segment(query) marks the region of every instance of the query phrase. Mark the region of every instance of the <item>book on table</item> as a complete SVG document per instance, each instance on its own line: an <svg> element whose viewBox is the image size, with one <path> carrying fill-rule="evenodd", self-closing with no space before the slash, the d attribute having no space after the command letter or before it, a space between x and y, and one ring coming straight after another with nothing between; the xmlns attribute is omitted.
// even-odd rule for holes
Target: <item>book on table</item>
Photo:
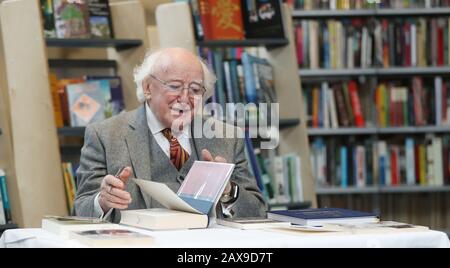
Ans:
<svg viewBox="0 0 450 268"><path fill-rule="evenodd" d="M288 227L292 225L288 222L283 222L265 218L227 218L219 219L218 217L217 222L220 225L244 230L259 229L273 228Z"/></svg>
<svg viewBox="0 0 450 268"><path fill-rule="evenodd" d="M234 169L234 164L200 161L195 161L183 182L177 193L173 192L166 184L140 179L135 179L136 183L144 194L150 196L166 208L156 208L136 210L129 210L121 211L121 224L137 227L155 230L182 229L207 228L216 206L229 180Z"/></svg>
<svg viewBox="0 0 450 268"><path fill-rule="evenodd" d="M153 237L148 235L143 234L135 231L129 230L122 228L116 228L112 229L89 230L72 232L71 231L69 238L74 239L87 246L92 247L100 247L104 248L106 247L110 248L111 247L115 248L124 247L151 247L154 241Z"/></svg>
<svg viewBox="0 0 450 268"><path fill-rule="evenodd" d="M64 217L58 216L45 216L42 220L41 228L47 231L65 238L69 237L70 232L75 231L83 231L90 230L107 229L116 228L119 226L117 224L113 224L98 218L81 217L69 216Z"/></svg>
<svg viewBox="0 0 450 268"><path fill-rule="evenodd" d="M288 222L294 224L310 226L317 226L329 224L353 224L374 223L379 222L379 216L376 214L365 212L345 209L337 208L321 208L317 209L292 210L270 211L267 214L269 219Z"/></svg>

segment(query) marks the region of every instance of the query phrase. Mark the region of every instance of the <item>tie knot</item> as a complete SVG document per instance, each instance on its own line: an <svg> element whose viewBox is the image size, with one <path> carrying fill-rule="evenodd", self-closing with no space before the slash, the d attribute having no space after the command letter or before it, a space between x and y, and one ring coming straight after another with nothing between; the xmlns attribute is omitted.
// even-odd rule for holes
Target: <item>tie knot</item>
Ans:
<svg viewBox="0 0 450 268"><path fill-rule="evenodd" d="M170 142L173 138L172 132L170 128L167 128L163 130L162 131L163 134Z"/></svg>

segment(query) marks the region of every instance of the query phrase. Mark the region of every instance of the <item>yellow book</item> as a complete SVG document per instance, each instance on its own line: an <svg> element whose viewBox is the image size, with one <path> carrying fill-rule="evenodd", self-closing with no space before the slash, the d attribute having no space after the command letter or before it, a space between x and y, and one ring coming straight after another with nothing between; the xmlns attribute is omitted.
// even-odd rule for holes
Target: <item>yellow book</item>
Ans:
<svg viewBox="0 0 450 268"><path fill-rule="evenodd" d="M54 113L55 123L57 128L59 128L63 127L63 118L61 105L60 98L58 92L58 81L57 77L55 73L51 72L49 75L50 87L51 91L51 95Z"/></svg>
<svg viewBox="0 0 450 268"><path fill-rule="evenodd" d="M425 145L421 144L419 146L419 173L420 185L427 185L427 180L426 175L427 168L426 149Z"/></svg>
<svg viewBox="0 0 450 268"><path fill-rule="evenodd" d="M67 199L69 212L72 210L74 202L74 196L75 198L73 187L72 181L71 183L70 173L68 172L67 163L62 163L62 167L63 173L64 183L66 191L66 197Z"/></svg>

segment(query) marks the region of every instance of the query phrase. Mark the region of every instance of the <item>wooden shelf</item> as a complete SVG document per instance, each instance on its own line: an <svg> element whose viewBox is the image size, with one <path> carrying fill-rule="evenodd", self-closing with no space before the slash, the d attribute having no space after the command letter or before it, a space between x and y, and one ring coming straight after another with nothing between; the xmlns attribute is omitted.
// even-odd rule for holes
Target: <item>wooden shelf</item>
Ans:
<svg viewBox="0 0 450 268"><path fill-rule="evenodd" d="M446 66L441 67L403 67L381 68L365 68L343 69L299 69L299 74L302 79L310 79L318 78L327 79L330 77L344 77L367 76L392 76L405 75L409 76L414 75L446 75L450 74L450 67Z"/></svg>
<svg viewBox="0 0 450 268"><path fill-rule="evenodd" d="M450 192L450 186L431 186L409 185L401 185L399 186L382 186L360 187L362 188L354 187L342 188L338 187L324 188L317 188L316 193L319 195L338 195L361 194L378 194L401 193L429 193L446 192Z"/></svg>
<svg viewBox="0 0 450 268"><path fill-rule="evenodd" d="M67 136L80 137L84 137L85 127L65 127L61 128L58 128L58 134L61 136Z"/></svg>
<svg viewBox="0 0 450 268"><path fill-rule="evenodd" d="M290 42L286 39L247 39L243 40L218 40L202 41L198 41L196 42L198 46L203 47L252 47L257 46L274 47L278 47L287 45Z"/></svg>
<svg viewBox="0 0 450 268"><path fill-rule="evenodd" d="M389 8L387 9L365 9L343 10L294 10L291 16L295 19L315 19L322 18L320 19L335 18L342 18L365 17L388 17L409 16L429 16L450 15L450 8L407 8L395 9Z"/></svg>
<svg viewBox="0 0 450 268"><path fill-rule="evenodd" d="M86 59L82 60L66 59L50 59L48 60L50 68L110 68L117 69L117 62L113 60L98 60Z"/></svg>
<svg viewBox="0 0 450 268"><path fill-rule="evenodd" d="M82 47L87 48L114 47L118 50L122 50L127 49L138 47L142 45L142 40L134 39L60 39L54 38L52 39L46 39L46 43L48 47Z"/></svg>
<svg viewBox="0 0 450 268"><path fill-rule="evenodd" d="M422 127L399 127L377 128L340 128L336 129L326 128L318 128L308 129L308 136L336 136L343 135L341 136L354 135L372 135L395 134L412 134L439 133L450 133L450 126L443 127L433 126L426 126Z"/></svg>

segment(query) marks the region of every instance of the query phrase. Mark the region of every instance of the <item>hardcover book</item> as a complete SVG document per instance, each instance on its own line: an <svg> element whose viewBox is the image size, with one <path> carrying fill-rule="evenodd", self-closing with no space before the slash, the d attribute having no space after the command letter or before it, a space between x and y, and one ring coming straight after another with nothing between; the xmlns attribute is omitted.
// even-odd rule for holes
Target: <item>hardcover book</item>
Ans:
<svg viewBox="0 0 450 268"><path fill-rule="evenodd" d="M55 23L56 33L58 38L90 38L89 14L88 7L86 0L53 0L54 8Z"/></svg>
<svg viewBox="0 0 450 268"><path fill-rule="evenodd" d="M200 161L195 161L177 193L175 193L165 184L139 179L134 180L143 193L151 197L165 207L165 209L127 210L121 212L121 224L156 230L163 229L179 229L206 228L209 223L209 218L214 212L215 207L227 184L234 169L234 164Z"/></svg>
<svg viewBox="0 0 450 268"><path fill-rule="evenodd" d="M86 76L85 78L87 81L92 80L96 80L107 79L109 82L111 98L112 112L112 116L116 115L125 110L125 106L122 87L122 81L120 76Z"/></svg>
<svg viewBox="0 0 450 268"><path fill-rule="evenodd" d="M219 219L218 217L217 222L220 226L221 225L234 228L246 230L257 229L276 228L285 227L289 227L291 224L288 222L283 222L269 219L265 218L231 218Z"/></svg>
<svg viewBox="0 0 450 268"><path fill-rule="evenodd" d="M379 218L376 214L359 211L337 208L323 208L319 209L293 210L271 211L267 213L268 218L270 219L289 222L293 224L312 226L318 226L326 224L353 224L372 223L379 222Z"/></svg>
<svg viewBox="0 0 450 268"><path fill-rule="evenodd" d="M96 38L113 38L113 31L112 22L109 5L109 0L88 0L89 18L91 37Z"/></svg>

